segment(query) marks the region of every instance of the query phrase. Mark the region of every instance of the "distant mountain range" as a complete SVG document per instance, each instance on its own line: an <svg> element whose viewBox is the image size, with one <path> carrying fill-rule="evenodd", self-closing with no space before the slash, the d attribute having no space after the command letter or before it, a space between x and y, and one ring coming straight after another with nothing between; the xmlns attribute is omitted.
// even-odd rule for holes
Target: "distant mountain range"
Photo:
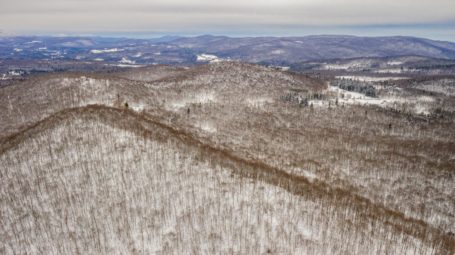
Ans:
<svg viewBox="0 0 455 255"><path fill-rule="evenodd" d="M444 58L451 59L455 58L455 43L436 41L425 39L409 37L366 37L344 36L317 36L295 37L279 37L237 38L206 36L192 38L182 38L170 42L171 45L188 48L198 51L251 62L268 62L272 61L297 62L304 60L313 60L343 58L374 57L388 57L393 56L416 55L434 58Z"/></svg>
<svg viewBox="0 0 455 255"><path fill-rule="evenodd" d="M364 37L331 35L319 36L289 37L252 37L236 38L221 36L206 35L195 37L185 37L171 36L155 39L106 38L98 37L6 37L0 38L0 59L41 59L94 61L125 64L125 65L142 64L185 64L225 60L239 60L248 62L278 65L288 65L305 61L335 59L342 59L371 57L419 56L442 59L455 59L455 43L420 38L399 36L387 37Z"/></svg>

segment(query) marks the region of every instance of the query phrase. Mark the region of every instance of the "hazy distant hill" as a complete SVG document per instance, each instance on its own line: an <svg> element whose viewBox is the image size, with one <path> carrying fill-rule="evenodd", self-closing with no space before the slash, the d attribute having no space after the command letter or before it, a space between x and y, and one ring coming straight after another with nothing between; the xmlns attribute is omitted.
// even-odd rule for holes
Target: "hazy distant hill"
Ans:
<svg viewBox="0 0 455 255"><path fill-rule="evenodd" d="M223 57L229 57L253 62L270 61L296 62L302 60L328 59L335 58L374 57L399 56L406 55L417 55L435 58L455 58L455 43L443 42L411 37L366 37L344 36L317 36L295 37L280 37L235 38L208 36L202 36L194 38L181 38L170 43L180 47L185 47L200 51L204 51L209 53L218 54Z"/></svg>
<svg viewBox="0 0 455 255"><path fill-rule="evenodd" d="M238 60L256 63L279 64L290 64L309 60L340 59L367 57L421 56L433 58L448 59L455 59L455 43L418 38L397 36L393 37L320 36L290 37L255 37L235 38L220 36L205 35L197 37L166 37L155 39L104 38L96 37L22 37L0 38L0 59L55 59L93 61L126 64L165 64L207 62L228 59Z"/></svg>

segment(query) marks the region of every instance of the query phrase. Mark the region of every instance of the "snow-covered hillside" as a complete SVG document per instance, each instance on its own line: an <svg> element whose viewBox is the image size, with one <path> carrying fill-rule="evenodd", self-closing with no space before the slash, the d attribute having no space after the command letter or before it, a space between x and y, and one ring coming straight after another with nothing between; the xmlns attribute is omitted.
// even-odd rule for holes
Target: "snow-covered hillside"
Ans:
<svg viewBox="0 0 455 255"><path fill-rule="evenodd" d="M311 76L279 70L275 68L229 61L192 66L148 66L101 73L60 73L25 77L0 88L0 140L0 254L31 253L130 254L370 254L452 254L455 250L455 185L455 145L455 102L451 93L451 78L412 77L408 79L371 81Z"/></svg>
<svg viewBox="0 0 455 255"><path fill-rule="evenodd" d="M135 116L104 108L90 108L85 111L80 110L67 113L43 123L25 133L29 137L18 142L0 155L0 162L3 167L0 189L2 224L0 230L2 254L16 254L25 251L30 254L56 253L61 254L132 254L181 254L185 253L204 254L214 253L221 254L325 254L406 253L433 254L439 248L431 246L377 220L369 219L355 213L355 208L337 206L326 201L297 195L279 187L253 179L245 178L235 168L243 166L234 164L225 165L214 156L199 150L197 146L184 143L164 129L156 126L148 126L142 121L141 127L134 125ZM363 228L362 224L373 224L375 228Z"/></svg>

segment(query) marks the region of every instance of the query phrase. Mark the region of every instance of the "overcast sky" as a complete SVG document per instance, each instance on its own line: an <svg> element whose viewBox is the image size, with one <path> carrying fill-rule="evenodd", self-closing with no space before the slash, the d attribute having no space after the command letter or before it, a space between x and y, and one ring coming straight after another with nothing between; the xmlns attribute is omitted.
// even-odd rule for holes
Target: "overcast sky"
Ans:
<svg viewBox="0 0 455 255"><path fill-rule="evenodd" d="M366 0L222 0L211 1L207 0L54 0L0 0L0 29L3 34L85 34L154 36L170 34L175 35L222 34L234 36L283 35L334 34L377 35L410 35L455 41L455 0L384 0L380 1Z"/></svg>

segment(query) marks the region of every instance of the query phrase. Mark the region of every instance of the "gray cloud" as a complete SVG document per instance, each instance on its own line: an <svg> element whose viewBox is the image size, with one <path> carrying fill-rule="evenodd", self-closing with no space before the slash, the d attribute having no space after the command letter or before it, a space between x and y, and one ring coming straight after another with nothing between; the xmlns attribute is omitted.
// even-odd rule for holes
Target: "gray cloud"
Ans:
<svg viewBox="0 0 455 255"><path fill-rule="evenodd" d="M200 31L215 32L255 29L263 27L274 27L275 31L270 33L278 33L298 27L345 27L399 25L407 26L417 24L455 24L455 0L435 0L431 1L419 0L384 0L380 1L364 0L257 0L232 0L224 2L220 1L198 0L189 1L179 0L157 0L153 1L141 0L43 0L39 1L31 0L0 0L0 29L7 31L63 32L78 33L82 32L119 31L153 31L174 33L184 31L192 31L196 33Z"/></svg>

